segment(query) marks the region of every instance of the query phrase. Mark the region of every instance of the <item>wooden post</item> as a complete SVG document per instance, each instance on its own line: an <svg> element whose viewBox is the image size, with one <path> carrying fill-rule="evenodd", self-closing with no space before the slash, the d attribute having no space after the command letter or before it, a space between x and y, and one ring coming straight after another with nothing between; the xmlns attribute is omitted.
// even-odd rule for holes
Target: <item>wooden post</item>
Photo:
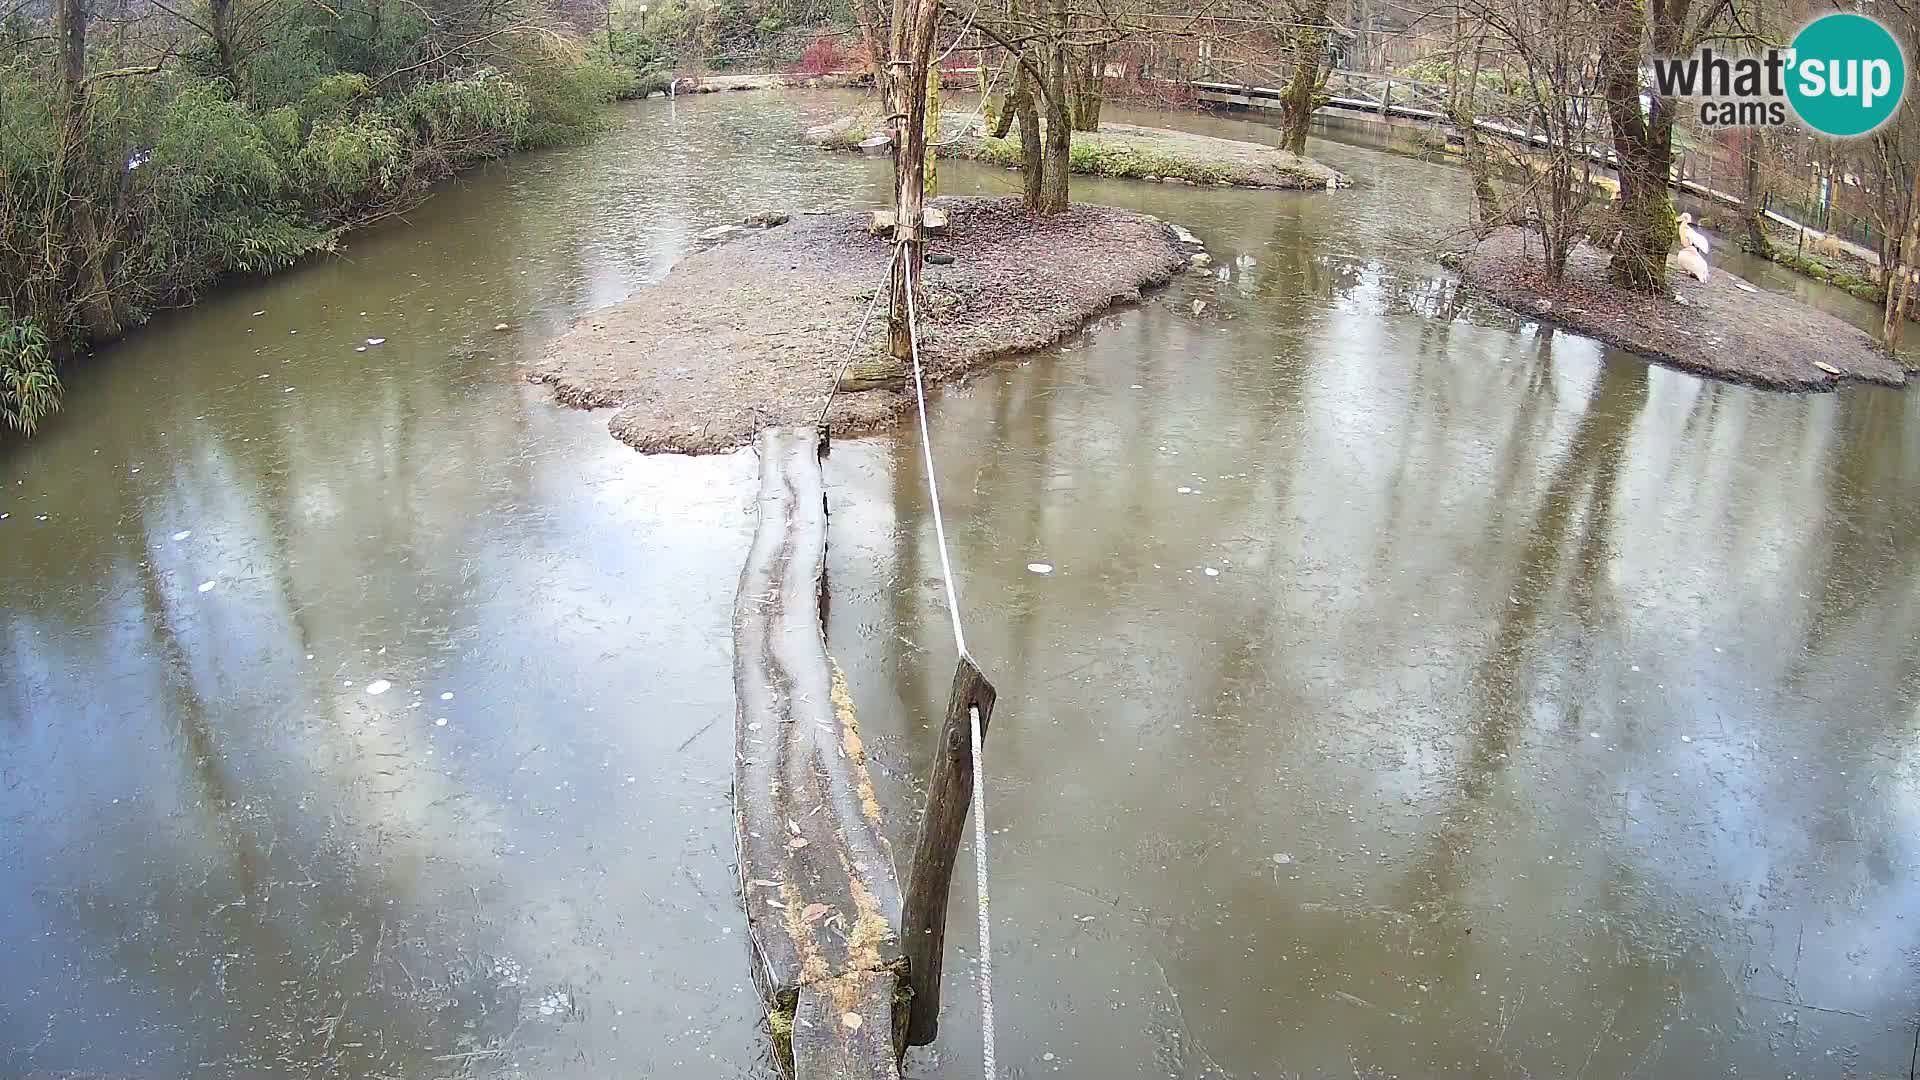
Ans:
<svg viewBox="0 0 1920 1080"><path fill-rule="evenodd" d="M959 845L962 839L973 788L974 762L972 757L970 708L978 708L983 742L996 698L996 691L969 655L960 655L929 781L926 811L920 826L903 910L902 941L911 992L906 1045L927 1045L936 1038L949 886Z"/></svg>

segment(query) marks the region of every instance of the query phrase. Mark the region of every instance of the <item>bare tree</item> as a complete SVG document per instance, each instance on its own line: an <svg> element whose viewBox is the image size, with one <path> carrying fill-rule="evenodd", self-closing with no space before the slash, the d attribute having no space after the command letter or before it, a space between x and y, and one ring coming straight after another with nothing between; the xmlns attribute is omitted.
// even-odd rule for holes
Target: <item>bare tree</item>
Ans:
<svg viewBox="0 0 1920 1080"><path fill-rule="evenodd" d="M1598 62L1620 185L1618 208L1620 229L1611 264L1613 282L1629 290L1663 292L1666 288L1665 260L1678 237L1671 195L1675 104L1649 91L1641 78L1647 55L1681 57L1712 38L1733 13L1733 0L1598 0L1593 0L1598 17Z"/></svg>
<svg viewBox="0 0 1920 1080"><path fill-rule="evenodd" d="M1484 30L1475 45L1468 92L1471 101L1478 96L1482 62L1495 58L1502 76L1497 93L1510 99L1509 110L1524 112L1540 139L1522 144L1499 142L1503 176L1514 178L1506 204L1520 209L1519 218L1542 235L1545 275L1550 282L1560 280L1571 251L1590 227L1593 199L1589 109L1598 73L1589 48L1597 29L1589 0L1466 0L1465 10ZM1471 131L1482 158L1475 165L1476 202L1483 228L1501 213L1487 194L1497 181L1472 117L1467 116L1462 130Z"/></svg>

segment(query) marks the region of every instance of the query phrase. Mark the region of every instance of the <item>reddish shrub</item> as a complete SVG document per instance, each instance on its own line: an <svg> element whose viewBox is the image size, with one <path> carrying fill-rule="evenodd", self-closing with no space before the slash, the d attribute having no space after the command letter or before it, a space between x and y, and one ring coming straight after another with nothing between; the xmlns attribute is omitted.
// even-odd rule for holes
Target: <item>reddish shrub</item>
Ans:
<svg viewBox="0 0 1920 1080"><path fill-rule="evenodd" d="M816 77L850 70L848 53L839 37L831 33L823 32L816 36L803 52L794 74Z"/></svg>

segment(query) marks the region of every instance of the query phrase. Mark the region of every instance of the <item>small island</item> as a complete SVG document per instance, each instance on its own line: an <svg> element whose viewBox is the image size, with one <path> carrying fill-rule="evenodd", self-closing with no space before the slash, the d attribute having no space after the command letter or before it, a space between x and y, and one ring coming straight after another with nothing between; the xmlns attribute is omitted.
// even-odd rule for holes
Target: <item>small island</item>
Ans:
<svg viewBox="0 0 1920 1080"><path fill-rule="evenodd" d="M1528 317L1586 334L1664 365L1700 375L1774 390L1828 391L1849 379L1897 387L1906 384L1906 374L1869 333L1788 296L1757 288L1736 275L1714 268L1706 282L1669 270L1670 296L1626 291L1613 284L1608 275L1609 252L1585 242L1571 250L1562 280L1549 284L1541 265L1539 238L1516 226L1503 226L1479 241L1460 262L1461 277L1495 302Z"/></svg>
<svg viewBox="0 0 1920 1080"><path fill-rule="evenodd" d="M885 356L885 297L860 342L853 341L864 314L886 287L891 241L872 234L865 211L762 216L763 229L722 231L731 237L684 259L661 281L617 305L585 316L551 345L529 376L572 407L618 409L608 425L615 436L643 452L718 453L746 446L760 428L775 424L809 424L817 420L852 345L856 364ZM1079 329L1094 315L1172 277L1191 257L1172 226L1146 214L1088 205L1037 218L1017 200L973 197L935 200L949 219L947 233L930 241L922 278L922 353L930 383L950 382L995 359L1045 348ZM836 395L830 416L836 433L882 430L901 418L913 397L898 385Z"/></svg>
<svg viewBox="0 0 1920 1080"><path fill-rule="evenodd" d="M1075 131L1068 161L1074 174L1209 186L1325 191L1351 183L1343 174L1317 161L1269 145L1160 128L1103 122L1097 131ZM995 137L971 117L944 124L936 152L940 157L977 161L1010 168L1020 166L1021 150L1018 135ZM805 132L806 141L828 149L856 150L877 132L874 123L866 117L852 117Z"/></svg>

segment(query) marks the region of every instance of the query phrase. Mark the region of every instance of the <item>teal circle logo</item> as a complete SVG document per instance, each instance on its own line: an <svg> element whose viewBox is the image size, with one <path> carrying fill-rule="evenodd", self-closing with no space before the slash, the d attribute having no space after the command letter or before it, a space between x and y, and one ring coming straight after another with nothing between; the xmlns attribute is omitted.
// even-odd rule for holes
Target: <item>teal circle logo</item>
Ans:
<svg viewBox="0 0 1920 1080"><path fill-rule="evenodd" d="M1792 108L1804 123L1821 134L1844 138L1868 134L1889 120L1899 107L1906 84L1906 63L1900 44L1886 28L1873 18L1851 13L1835 13L1815 19L1802 28L1793 41L1787 95Z"/></svg>

